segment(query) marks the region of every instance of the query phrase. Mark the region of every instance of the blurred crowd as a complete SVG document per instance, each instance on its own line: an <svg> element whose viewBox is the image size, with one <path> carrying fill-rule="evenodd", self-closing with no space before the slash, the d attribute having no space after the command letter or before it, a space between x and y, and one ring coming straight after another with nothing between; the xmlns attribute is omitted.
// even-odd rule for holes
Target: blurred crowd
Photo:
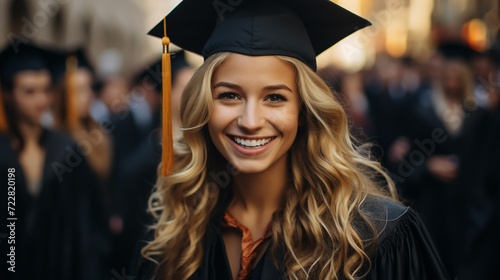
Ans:
<svg viewBox="0 0 500 280"><path fill-rule="evenodd" d="M146 211L148 198L156 179L161 153L161 62L157 61L144 67L132 77L114 76L97 79L82 50L71 52L50 52L20 45L21 55L4 50L1 59L2 101L7 122L0 138L0 164L2 175L15 166L19 180L15 189L17 206L17 264L20 271L14 279L65 279L123 279L133 271L142 236L151 219ZM318 74L330 85L350 116L352 134L363 142L373 142L372 152L391 173L404 203L413 207L420 213L450 273L462 279L489 279L500 259L495 253L499 250L500 218L500 88L499 55L493 50L479 54L461 43L449 42L438 47L430 58L422 63L409 58L399 59L380 53L373 68L354 73L346 73L332 66L318 70ZM181 51L172 57L172 90L174 135L180 134L180 95L195 69L187 63ZM2 258L6 257L3 252L6 244L2 241Z"/></svg>
<svg viewBox="0 0 500 280"><path fill-rule="evenodd" d="M354 73L343 73L333 68L322 69L319 73L331 87L335 89L350 115L352 134L365 141L374 143L373 152L392 175L403 203L413 207L418 211L433 239L450 274L462 279L495 279L495 265L500 259L497 253L499 248L500 210L499 202L500 180L500 92L499 51L494 49L484 52L477 52L461 42L446 42L439 46L428 60L420 64L410 58L396 59L386 55L378 55L376 65L370 70Z"/></svg>

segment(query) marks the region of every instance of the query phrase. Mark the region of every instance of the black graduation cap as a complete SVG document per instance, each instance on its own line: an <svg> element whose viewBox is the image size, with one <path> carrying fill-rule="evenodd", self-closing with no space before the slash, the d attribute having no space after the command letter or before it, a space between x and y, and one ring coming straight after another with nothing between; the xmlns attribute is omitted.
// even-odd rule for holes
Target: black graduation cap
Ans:
<svg viewBox="0 0 500 280"><path fill-rule="evenodd" d="M37 71L50 69L49 61L53 58L53 53L44 49L38 47L34 45L16 42L13 42L13 44L9 44L0 54L0 79L4 82L9 81L16 73L23 71L32 70Z"/></svg>
<svg viewBox="0 0 500 280"><path fill-rule="evenodd" d="M139 84L146 80L151 81L154 88L160 94L162 90L162 60L160 57L157 61L150 65L143 71L136 75L134 79L134 84ZM171 60L171 76L172 82L175 78L175 77L179 70L190 66L185 57L185 52L182 50L172 55Z"/></svg>
<svg viewBox="0 0 500 280"><path fill-rule="evenodd" d="M316 61L315 57L350 34L371 24L366 20L356 15L328 0L241 0L235 1L215 0L184 0L165 18L167 34L173 43L186 50L203 55L205 59L214 53L226 51L250 55L282 55L297 58L316 71ZM164 22L160 21L148 34L159 37L164 37Z"/></svg>
<svg viewBox="0 0 500 280"><path fill-rule="evenodd" d="M456 42L452 41L450 42L446 42L442 44L437 47L437 51L443 55L445 59L450 60L461 60L467 62L475 56L479 54L479 53L466 44L461 42Z"/></svg>
<svg viewBox="0 0 500 280"><path fill-rule="evenodd" d="M57 50L57 51L54 50L53 58L50 63L50 70L55 82L59 81L67 74L68 67L81 68L89 70L93 75L94 69L88 59L83 48L79 48L72 51Z"/></svg>

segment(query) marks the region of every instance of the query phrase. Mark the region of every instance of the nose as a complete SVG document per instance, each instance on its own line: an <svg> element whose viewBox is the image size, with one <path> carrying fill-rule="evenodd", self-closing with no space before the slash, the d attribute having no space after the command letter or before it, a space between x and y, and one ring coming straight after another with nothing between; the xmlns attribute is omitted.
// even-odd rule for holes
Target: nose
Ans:
<svg viewBox="0 0 500 280"><path fill-rule="evenodd" d="M265 122L265 118L264 117L263 112L259 106L258 102L250 100L248 100L245 104L242 110L241 114L238 119L238 126L242 129L248 132L252 132L257 130L263 127Z"/></svg>
<svg viewBox="0 0 500 280"><path fill-rule="evenodd" d="M41 91L37 91L36 96L36 102L39 108L41 107L45 108L49 106L49 100L50 102L49 94L48 92L40 90Z"/></svg>

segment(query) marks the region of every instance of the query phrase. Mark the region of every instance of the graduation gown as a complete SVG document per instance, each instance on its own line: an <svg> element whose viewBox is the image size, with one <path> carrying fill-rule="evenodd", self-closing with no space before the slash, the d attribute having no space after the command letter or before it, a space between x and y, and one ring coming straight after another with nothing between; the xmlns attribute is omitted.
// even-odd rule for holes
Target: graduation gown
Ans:
<svg viewBox="0 0 500 280"><path fill-rule="evenodd" d="M432 280L440 280L449 279L442 263L433 245L425 228L417 215L411 208L401 206L383 198L376 203L370 203L368 210L376 217L385 217L386 223L378 224L380 234L378 239L376 251L371 258L372 262L372 268L363 280L419 280L423 279ZM230 200L226 198L226 203L219 203L209 224L206 233L202 264L190 279L203 280L233 280L221 233L221 224L225 210ZM252 279L269 280L273 279L286 280L283 268L275 266L271 258L272 243L268 245L264 254L257 264L252 273ZM155 268L155 264L145 259L141 259L136 280L150 280Z"/></svg>
<svg viewBox="0 0 500 280"><path fill-rule="evenodd" d="M461 279L489 279L477 276L492 269L487 263L497 254L485 248L481 253L474 243L481 239L481 232L490 226L494 209L493 186L486 182L485 172L493 167L497 168L498 164L488 159L494 150L488 142L491 137L493 126L492 118L486 111L480 108L473 110L465 110L465 116L460 131L455 134L450 133L437 114L433 103L417 106L414 111L419 125L414 127L414 138L411 142L413 145L408 155L401 164L403 172L396 175L404 177L405 182L399 186L404 196L420 214L444 262L450 273L457 276ZM436 155L454 156L460 169L458 175L454 180L445 183L437 179L427 168L427 158ZM442 142L434 142L431 137L438 129L443 133ZM418 157L418 152L426 157ZM416 145L417 141L426 144ZM476 271L472 277L467 275L472 275L471 271ZM470 259L473 254L475 258Z"/></svg>
<svg viewBox="0 0 500 280"><path fill-rule="evenodd" d="M9 139L0 136L0 170L3 182L0 197L5 208L0 211L1 225L0 233L11 232L6 230L7 210L7 188L6 184L9 168L15 168L15 212L13 217L18 218L15 222L15 273L7 271L6 254L11 245L1 239L0 246L0 258L2 265L1 279L39 279L56 280L103 279L103 260L108 249L103 228L104 213L102 213L100 202L101 198L97 178L92 172L82 155L78 154L76 144L65 135L44 129L40 140L46 151L43 173L38 194L34 196L27 191L26 179L16 153L11 147Z"/></svg>

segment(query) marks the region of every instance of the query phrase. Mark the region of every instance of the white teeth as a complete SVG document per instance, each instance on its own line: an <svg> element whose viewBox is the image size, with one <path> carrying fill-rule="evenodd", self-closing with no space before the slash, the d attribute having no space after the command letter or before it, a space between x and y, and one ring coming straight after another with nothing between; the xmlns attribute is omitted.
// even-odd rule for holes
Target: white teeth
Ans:
<svg viewBox="0 0 500 280"><path fill-rule="evenodd" d="M241 146L242 146L246 148L257 148L265 145L269 143L272 139L273 138L267 138L256 140L248 140L250 139L245 140L237 137L233 137L234 141Z"/></svg>

